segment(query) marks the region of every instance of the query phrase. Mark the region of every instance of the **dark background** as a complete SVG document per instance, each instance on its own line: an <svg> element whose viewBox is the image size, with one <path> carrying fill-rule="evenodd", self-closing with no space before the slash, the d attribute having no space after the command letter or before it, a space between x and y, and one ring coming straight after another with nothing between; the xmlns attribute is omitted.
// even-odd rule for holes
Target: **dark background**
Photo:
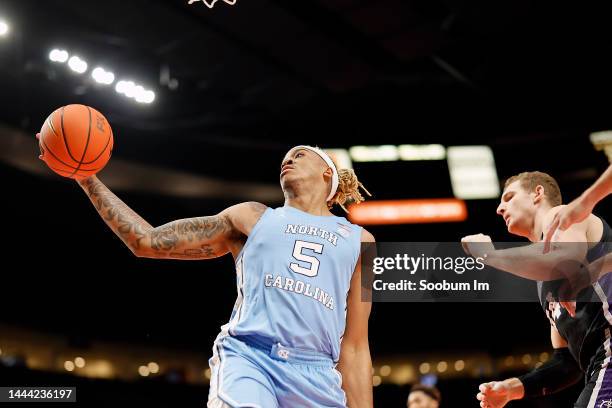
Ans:
<svg viewBox="0 0 612 408"><path fill-rule="evenodd" d="M486 144L492 147L500 180L529 169L548 172L559 180L566 203L592 183L608 164L604 154L593 149L588 133L612 128L609 11L602 5L519 0L491 2L421 0L399 1L322 0L280 1L240 0L232 7L220 2L211 10L199 3L188 6L186 1L9 1L0 4L0 13L10 20L13 32L0 42L0 124L34 135L50 111L68 103L82 103L96 107L109 119L115 134L114 158L210 176L227 181L277 183L280 159L296 143L345 148L355 145L440 143L446 145ZM46 178L1 163L4 265L0 274L0 322L65 335L73 345L86 348L89 341L99 339L190 350L208 355L219 326L227 322L235 297L235 281L231 257L203 262L186 262L137 259L109 232L75 183L58 177ZM373 357L441 351L464 352L484 351L495 357L519 351L549 349L549 324L538 304L403 304L374 304L369 333ZM452 197L446 161L428 162L357 163L354 170L376 199ZM157 385L104 382L3 368L2 377L13 384L78 382L87 405L104 404L103 395L122 395L125 401L155 403L159 406L196 406L206 399L206 389L184 385ZM368 227L379 241L455 241L468 234L482 232L499 241L513 240L495 213L497 200L468 200L468 221L460 223ZM157 91L155 103L141 106L47 61L48 51L55 46L79 51L80 55L135 77ZM183 217L213 214L241 200L174 197L126 190L116 193L154 226ZM446 400L443 406L476 406L477 385L484 377L439 383ZM408 390L385 384L375 390L377 406L401 406ZM174 91L159 81L163 68L179 81ZM571 394L549 404L570 407ZM596 208L601 215L609 214L609 201ZM153 299L144 305L140 299L146 295Z"/></svg>

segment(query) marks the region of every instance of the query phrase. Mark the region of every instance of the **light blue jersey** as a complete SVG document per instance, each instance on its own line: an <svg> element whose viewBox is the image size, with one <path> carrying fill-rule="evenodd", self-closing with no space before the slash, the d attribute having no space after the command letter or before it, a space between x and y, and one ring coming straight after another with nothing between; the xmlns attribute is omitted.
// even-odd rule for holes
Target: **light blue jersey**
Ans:
<svg viewBox="0 0 612 408"><path fill-rule="evenodd" d="M253 229L236 261L238 296L230 322L223 328L233 336L255 336L290 347L314 351L328 355L335 361L339 359L341 338L345 330L347 299L351 279L360 254L361 227L350 223L344 217L328 216L315 216L289 206L274 209L268 208Z"/></svg>
<svg viewBox="0 0 612 408"><path fill-rule="evenodd" d="M238 297L229 322L223 327L213 346L213 356L209 361L211 373L208 408L346 408L346 396L342 388L342 379L334 364L339 360L341 339L346 325L347 298L353 273L360 255L361 227L352 224L342 217L328 216L314 216L289 206L275 209L267 209L253 229L236 261Z"/></svg>

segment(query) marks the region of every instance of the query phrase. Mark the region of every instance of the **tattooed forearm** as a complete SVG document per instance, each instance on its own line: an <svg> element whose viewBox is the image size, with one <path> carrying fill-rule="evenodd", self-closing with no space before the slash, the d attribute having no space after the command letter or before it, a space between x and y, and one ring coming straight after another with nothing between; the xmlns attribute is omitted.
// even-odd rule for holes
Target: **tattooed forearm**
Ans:
<svg viewBox="0 0 612 408"><path fill-rule="evenodd" d="M91 177L79 183L86 193L102 218L107 224L135 254L159 258L190 259L199 259L223 255L222 244L212 245L230 233L231 227L230 223L226 216L220 215L179 220L154 228L131 209L95 177Z"/></svg>
<svg viewBox="0 0 612 408"><path fill-rule="evenodd" d="M205 258L212 258L218 256L214 249L209 245L204 245L200 248L187 249L182 252L171 252L170 255L174 258L178 258L191 259L195 257L200 258L204 257Z"/></svg>
<svg viewBox="0 0 612 408"><path fill-rule="evenodd" d="M95 177L91 177L79 183L85 191L98 212L103 219L107 224L122 240L132 251L138 251L141 247L142 242L153 227L131 209Z"/></svg>

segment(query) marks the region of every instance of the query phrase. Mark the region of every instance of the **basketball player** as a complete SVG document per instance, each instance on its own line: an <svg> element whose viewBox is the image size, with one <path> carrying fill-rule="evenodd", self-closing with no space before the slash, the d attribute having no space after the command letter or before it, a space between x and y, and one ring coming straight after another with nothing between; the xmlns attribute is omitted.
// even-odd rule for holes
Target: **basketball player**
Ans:
<svg viewBox="0 0 612 408"><path fill-rule="evenodd" d="M505 406L510 400L547 395L563 389L585 378L585 386L573 407L599 407L603 402L612 401L612 367L608 367L612 354L610 348L612 322L607 295L602 287L608 287L610 274L581 293L580 298L598 297L599 302L578 302L573 317L557 301L560 281L551 280L559 277L550 273L561 259L585 259L591 263L611 251L612 229L603 219L592 214L559 234L558 241L573 243L555 248L547 254L542 254L542 243L526 247L498 250L493 247L490 237L480 234L463 238L462 242L468 253L485 258L485 263L496 268L530 279L539 280L538 288L542 306L551 323L551 340L554 352L550 360L524 376L481 384L477 398L480 402L481 407L498 408ZM547 174L539 172L526 172L510 178L506 183L497 212L503 218L510 233L524 237L535 243L541 241L544 229L561 209L561 195L557 182Z"/></svg>
<svg viewBox="0 0 612 408"><path fill-rule="evenodd" d="M545 247L544 252L548 252L551 242L557 230L564 231L572 225L583 220L590 215L596 204L608 195L612 193L612 164L599 178L599 179L580 196L556 213L551 223L547 228L544 237Z"/></svg>
<svg viewBox="0 0 612 408"><path fill-rule="evenodd" d="M430 387L420 384L414 384L411 389L407 401L407 408L438 408L441 400L441 395L439 390L435 387Z"/></svg>
<svg viewBox="0 0 612 408"><path fill-rule="evenodd" d="M358 189L363 187L352 170L338 169L328 155L320 149L307 146L297 146L289 151L281 162L280 183L285 196L285 206L275 209L253 202L237 204L213 216L179 220L154 228L121 201L95 175L79 182L104 221L137 257L192 260L215 258L231 252L235 260L237 279L237 299L229 323L223 326L213 346L213 356L210 360L211 376L208 407L291 407L372 407L372 367L368 339L368 322L371 304L360 300L360 243L374 241L373 236L364 229L332 214L329 209L335 204L342 206L349 200L360 202L364 199Z"/></svg>

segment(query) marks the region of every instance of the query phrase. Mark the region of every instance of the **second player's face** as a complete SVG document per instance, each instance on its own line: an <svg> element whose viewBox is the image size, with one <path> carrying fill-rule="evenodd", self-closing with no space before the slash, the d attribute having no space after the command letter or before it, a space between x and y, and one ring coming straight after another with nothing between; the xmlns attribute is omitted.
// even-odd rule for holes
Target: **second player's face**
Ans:
<svg viewBox="0 0 612 408"><path fill-rule="evenodd" d="M512 234L529 237L534 224L535 216L535 207L533 199L533 194L531 194L520 185L520 179L509 185L504 191L496 213L503 217L505 223L508 231Z"/></svg>
<svg viewBox="0 0 612 408"><path fill-rule="evenodd" d="M439 403L428 395L421 391L415 391L410 394L408 399L407 408L437 408Z"/></svg>
<svg viewBox="0 0 612 408"><path fill-rule="evenodd" d="M285 156L281 164L280 181L283 188L289 183L297 181L308 181L310 180L314 182L321 179L322 175L325 170L321 158L315 153L306 149L291 149Z"/></svg>

